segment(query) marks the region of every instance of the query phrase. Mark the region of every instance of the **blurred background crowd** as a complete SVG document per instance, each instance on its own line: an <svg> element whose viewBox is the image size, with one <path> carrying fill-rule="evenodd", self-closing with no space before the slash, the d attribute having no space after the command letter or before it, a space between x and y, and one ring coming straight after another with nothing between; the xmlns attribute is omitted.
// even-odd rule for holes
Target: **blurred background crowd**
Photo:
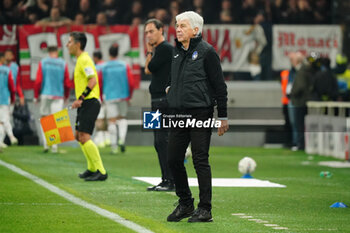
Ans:
<svg viewBox="0 0 350 233"><path fill-rule="evenodd" d="M74 24L135 24L142 23L148 18L155 17L161 20L166 24L173 24L175 15L182 11L189 10L195 11L203 16L206 24L249 24L265 22L270 22L274 24L326 24L337 23L340 17L335 15L339 6L332 1L328 0L319 0L315 1L307 0L224 0L220 1L200 0L135 0L131 1L119 0L7 0L3 0L1 4L1 9L0 24L34 24L41 20L48 21L64 21Z"/></svg>

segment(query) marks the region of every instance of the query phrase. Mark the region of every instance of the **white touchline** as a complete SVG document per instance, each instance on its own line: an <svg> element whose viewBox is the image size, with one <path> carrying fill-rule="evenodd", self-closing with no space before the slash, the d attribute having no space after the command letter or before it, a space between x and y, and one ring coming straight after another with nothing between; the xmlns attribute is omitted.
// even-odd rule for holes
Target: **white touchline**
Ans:
<svg viewBox="0 0 350 233"><path fill-rule="evenodd" d="M27 178L42 186L52 192L62 197L75 204L79 205L92 211L100 215L110 219L136 232L143 233L153 233L153 232L129 220L123 218L117 214L104 209L97 206L89 203L51 184L38 177L27 172L13 165L0 160L0 165L1 165Z"/></svg>

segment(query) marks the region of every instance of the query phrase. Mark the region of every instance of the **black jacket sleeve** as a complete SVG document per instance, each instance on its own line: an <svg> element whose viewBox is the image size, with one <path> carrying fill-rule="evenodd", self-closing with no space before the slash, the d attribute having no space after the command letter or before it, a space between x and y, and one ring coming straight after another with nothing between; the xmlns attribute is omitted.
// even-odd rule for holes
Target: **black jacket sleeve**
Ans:
<svg viewBox="0 0 350 233"><path fill-rule="evenodd" d="M209 84L210 84L213 91L213 95L217 102L218 117L221 118L226 118L227 116L227 88L226 84L224 80L223 74L219 57L215 51L214 48L210 48L212 49L209 49L205 56L204 63L205 70L208 76L209 80Z"/></svg>

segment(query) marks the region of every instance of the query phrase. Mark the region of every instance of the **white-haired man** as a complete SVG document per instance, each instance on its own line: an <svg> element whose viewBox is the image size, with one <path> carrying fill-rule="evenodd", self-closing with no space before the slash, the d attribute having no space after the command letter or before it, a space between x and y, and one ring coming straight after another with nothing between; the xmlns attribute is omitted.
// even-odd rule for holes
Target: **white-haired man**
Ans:
<svg viewBox="0 0 350 233"><path fill-rule="evenodd" d="M189 11L180 14L176 16L176 46L173 55L169 87L167 90L167 96L170 108L174 110L176 114L180 115L189 116L197 121L204 121L213 118L214 106L217 103L218 117L222 125L218 128L218 135L221 136L228 130L227 115L227 87L224 81L223 75L219 58L213 47L203 40L201 34L203 26L203 18L195 12ZM168 163L174 178L176 193L179 198L179 204L173 212L168 216L167 220L177 222L184 218L189 217L188 222L212 222L211 207L212 190L211 179L211 171L208 158L211 134L211 128L181 128L179 127L170 129L168 152ZM190 141L192 146L192 154L193 162L197 175L199 186L199 200L198 208L194 211L194 201L188 183L188 179L184 163L185 152Z"/></svg>

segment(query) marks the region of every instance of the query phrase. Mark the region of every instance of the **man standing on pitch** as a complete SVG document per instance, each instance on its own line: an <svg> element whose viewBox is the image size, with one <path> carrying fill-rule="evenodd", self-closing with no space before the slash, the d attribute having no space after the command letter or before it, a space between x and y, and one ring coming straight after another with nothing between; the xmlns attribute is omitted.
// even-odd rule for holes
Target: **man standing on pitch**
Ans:
<svg viewBox="0 0 350 233"><path fill-rule="evenodd" d="M70 81L69 77L68 66L66 62L61 58L58 57L58 50L57 46L49 46L48 49L49 56L42 59L39 63L34 86L34 103L38 103L39 99L41 103L40 108L40 115L43 117L54 113L62 110L64 105L64 100L68 100L69 96ZM44 149L44 151L46 154L49 150L43 131L41 131ZM58 153L58 148L57 143L51 147L52 153Z"/></svg>
<svg viewBox="0 0 350 233"><path fill-rule="evenodd" d="M203 18L198 14L192 11L188 11L180 14L176 16L176 45L172 60L170 83L167 93L170 108L175 109L176 113L188 115L197 121L204 121L213 118L214 106L217 103L218 117L221 124L218 129L218 135L221 136L228 130L227 113L227 87L224 80L219 57L214 48L202 39ZM171 128L168 149L169 156L168 160L170 168L174 177L176 193L179 198L179 204L169 216L166 220L176 222L184 218L189 217L188 222L208 222L212 221L211 208L212 191L211 176L211 169L209 163L209 152L211 133L211 128ZM197 208L194 212L194 201L188 183L188 179L184 163L185 152L189 142L191 142L193 163L196 171L199 187L199 194L200 200Z"/></svg>
<svg viewBox="0 0 350 233"><path fill-rule="evenodd" d="M100 97L97 72L94 64L88 53L84 51L87 41L86 34L79 32L71 32L67 46L70 54L75 56L77 60L74 72L74 79L76 99L72 105L72 109L77 108L76 131L76 138L79 143L86 158L88 169L83 173L79 174L79 177L88 181L103 181L107 179L107 174L105 170L97 147L91 139L94 127L100 108L99 95Z"/></svg>
<svg viewBox="0 0 350 233"><path fill-rule="evenodd" d="M159 110L162 114L167 113L168 109L168 103L167 103L165 90L167 85L171 67L172 53L173 48L164 38L163 33L164 27L162 22L156 19L150 19L145 24L145 33L147 50L145 68L145 74L152 74L151 83L149 89L151 96L152 111L156 111ZM155 186L148 187L147 191L174 191L174 186L173 179L168 164L168 130L164 129L154 129L154 146L157 152L161 170L162 178L162 182Z"/></svg>

